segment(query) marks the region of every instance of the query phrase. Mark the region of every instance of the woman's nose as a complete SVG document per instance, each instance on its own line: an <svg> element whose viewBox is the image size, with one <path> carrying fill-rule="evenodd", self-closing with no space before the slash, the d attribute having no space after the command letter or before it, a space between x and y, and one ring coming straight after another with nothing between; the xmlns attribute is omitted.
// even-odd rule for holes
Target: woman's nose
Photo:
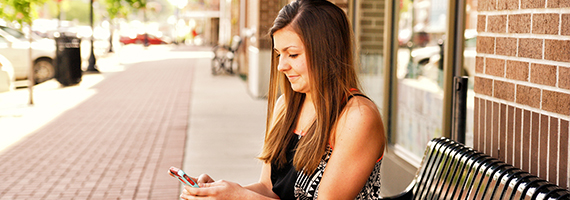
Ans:
<svg viewBox="0 0 570 200"><path fill-rule="evenodd" d="M280 57L279 60L278 66L278 70L282 72L285 71L289 70L291 68L290 66L284 58Z"/></svg>

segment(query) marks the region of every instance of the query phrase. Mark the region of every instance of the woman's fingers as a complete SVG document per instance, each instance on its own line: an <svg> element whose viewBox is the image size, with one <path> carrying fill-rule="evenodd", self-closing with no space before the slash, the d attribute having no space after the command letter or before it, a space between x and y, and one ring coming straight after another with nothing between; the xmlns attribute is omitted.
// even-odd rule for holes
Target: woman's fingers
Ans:
<svg viewBox="0 0 570 200"><path fill-rule="evenodd" d="M207 174L201 174L197 180L198 180L198 183L210 183L215 181Z"/></svg>
<svg viewBox="0 0 570 200"><path fill-rule="evenodd" d="M199 196L197 197L204 196L211 196L215 194L215 189L217 188L212 187L211 188L209 183L201 183L200 186L200 188L196 188L188 186L185 186L185 191L183 191L184 196L185 195L194 196Z"/></svg>

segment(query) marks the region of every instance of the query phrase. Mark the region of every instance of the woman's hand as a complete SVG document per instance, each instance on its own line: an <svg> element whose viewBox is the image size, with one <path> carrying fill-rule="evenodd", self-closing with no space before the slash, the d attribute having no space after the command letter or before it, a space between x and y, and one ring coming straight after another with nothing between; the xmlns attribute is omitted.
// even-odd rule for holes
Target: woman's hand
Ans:
<svg viewBox="0 0 570 200"><path fill-rule="evenodd" d="M180 197L185 200L196 199L236 199L246 197L242 194L245 194L248 190L244 188L240 185L236 183L222 180L214 182L206 182L212 179L208 176L204 178L202 174L199 179L199 183L200 188L194 188L189 186L185 186L185 189ZM200 181L205 181L201 183Z"/></svg>

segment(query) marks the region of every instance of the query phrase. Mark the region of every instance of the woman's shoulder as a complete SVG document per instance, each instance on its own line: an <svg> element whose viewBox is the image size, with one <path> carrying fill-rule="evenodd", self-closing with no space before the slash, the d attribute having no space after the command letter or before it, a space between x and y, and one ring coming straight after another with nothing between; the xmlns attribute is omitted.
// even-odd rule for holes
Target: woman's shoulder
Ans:
<svg viewBox="0 0 570 200"><path fill-rule="evenodd" d="M353 96L347 103L342 113L337 121L336 127L331 138L331 148L338 145L351 148L356 148L363 145L370 147L375 146L379 149L382 149L385 142L384 132L384 128L380 113L374 102L364 96ZM375 148L369 148L372 150Z"/></svg>
<svg viewBox="0 0 570 200"><path fill-rule="evenodd" d="M375 103L369 98L363 95L359 94L356 94L351 96L351 97L347 103L343 111L347 116L360 118L364 118L369 119L367 118L374 117L371 119L375 119L377 116L379 121L380 114L378 109Z"/></svg>
<svg viewBox="0 0 570 200"><path fill-rule="evenodd" d="M377 134L383 130L383 126L381 116L379 111L375 103L368 98L364 96L355 95L348 101L339 119L337 124L336 131L337 137L341 134L347 134L353 136L356 134Z"/></svg>

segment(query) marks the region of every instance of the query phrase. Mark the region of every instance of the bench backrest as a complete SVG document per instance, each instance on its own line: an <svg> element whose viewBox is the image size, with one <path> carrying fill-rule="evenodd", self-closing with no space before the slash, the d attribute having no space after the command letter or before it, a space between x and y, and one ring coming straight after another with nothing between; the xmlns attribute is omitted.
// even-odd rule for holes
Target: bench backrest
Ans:
<svg viewBox="0 0 570 200"><path fill-rule="evenodd" d="M479 152L446 138L436 138L429 142L420 168L413 183L409 188L412 194L404 195L418 200L431 199L516 199L570 199L570 192L567 190L537 177L494 158ZM395 198L398 199L410 199L408 198Z"/></svg>

